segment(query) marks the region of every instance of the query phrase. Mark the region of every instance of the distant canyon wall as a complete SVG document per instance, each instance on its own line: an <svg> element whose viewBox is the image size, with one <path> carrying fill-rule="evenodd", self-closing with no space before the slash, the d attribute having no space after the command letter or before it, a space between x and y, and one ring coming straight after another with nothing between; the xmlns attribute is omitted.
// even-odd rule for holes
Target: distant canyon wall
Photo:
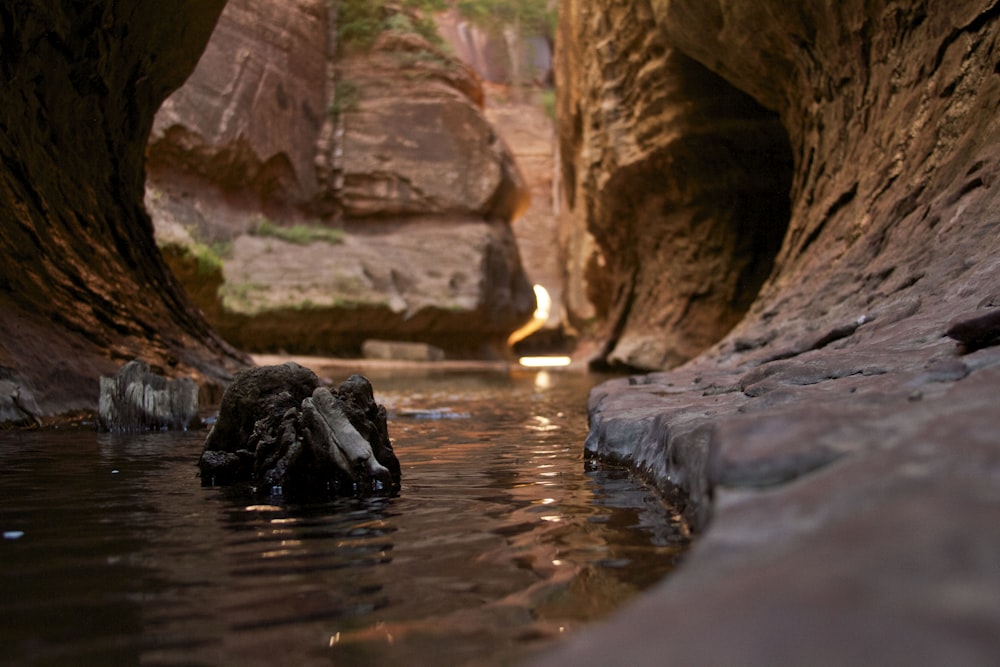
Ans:
<svg viewBox="0 0 1000 667"><path fill-rule="evenodd" d="M648 0L631 3L567 0L562 1L557 65L568 272L571 276L570 311L578 320L597 319L605 344L598 361L638 369L668 368L693 357L726 336L713 354L757 359L787 354L863 317L904 318L943 299L970 301L995 277L997 242L993 182L997 169L997 59L992 31L998 10L985 1L944 5L923 2L823 3L791 7L781 2L738 3Z"/></svg>
<svg viewBox="0 0 1000 667"><path fill-rule="evenodd" d="M230 0L196 71L158 112L150 141L147 203L168 256L207 317L229 341L248 350L357 355L365 339L415 340L433 344L454 356L502 356L507 335L530 318L535 302L509 224L527 206L528 192L509 150L482 113L483 92L477 75L420 33L419 17L391 6L372 10L370 35L341 30L343 6L319 0L257 2ZM194 256L207 247L218 270L199 273ZM283 230L297 227L316 237L294 241Z"/></svg>

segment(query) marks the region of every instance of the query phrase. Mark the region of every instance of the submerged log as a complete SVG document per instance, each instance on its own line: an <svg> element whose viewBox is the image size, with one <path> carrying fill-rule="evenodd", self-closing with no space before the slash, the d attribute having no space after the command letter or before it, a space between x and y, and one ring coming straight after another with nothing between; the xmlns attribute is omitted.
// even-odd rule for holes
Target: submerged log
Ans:
<svg viewBox="0 0 1000 667"><path fill-rule="evenodd" d="M136 359L125 364L114 377L100 377L99 426L102 430L116 432L137 432L151 430L185 430L198 418L198 385L191 378L168 379L152 372L147 362Z"/></svg>
<svg viewBox="0 0 1000 667"><path fill-rule="evenodd" d="M223 396L218 419L207 438L199 466L203 485L222 485L250 481L259 493L281 495L293 500L308 500L357 495L395 495L400 489L400 466L389 441L385 408L375 402L371 384L363 376L353 375L336 389L323 388L314 372L291 362L282 365L257 368L238 374Z"/></svg>

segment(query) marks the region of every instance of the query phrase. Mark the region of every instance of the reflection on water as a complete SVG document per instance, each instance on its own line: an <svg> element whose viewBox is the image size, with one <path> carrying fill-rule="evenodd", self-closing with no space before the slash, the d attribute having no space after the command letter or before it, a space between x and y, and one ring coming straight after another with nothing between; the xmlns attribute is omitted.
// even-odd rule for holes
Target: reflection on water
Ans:
<svg viewBox="0 0 1000 667"><path fill-rule="evenodd" d="M202 489L194 475L204 433L121 436L86 432L0 433L0 529L6 534L0 542L0 654L4 661L73 664L263 664L410 665L509 664L600 617L667 573L684 549L685 529L656 495L622 471L588 468L581 457L586 433L585 397L591 379L578 374L546 373L399 375L369 372L379 400L390 409L389 429L403 468L403 489L398 499L344 500L324 505L284 506L276 499L248 497L238 490Z"/></svg>

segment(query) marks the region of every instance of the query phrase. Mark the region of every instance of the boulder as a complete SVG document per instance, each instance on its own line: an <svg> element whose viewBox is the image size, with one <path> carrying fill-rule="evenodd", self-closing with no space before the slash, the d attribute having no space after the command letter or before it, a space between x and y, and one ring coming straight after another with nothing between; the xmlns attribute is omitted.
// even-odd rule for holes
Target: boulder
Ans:
<svg viewBox="0 0 1000 667"><path fill-rule="evenodd" d="M277 366L267 366L240 372L224 393L218 418L207 438L199 464L202 484L210 486L249 482L258 493L282 496L293 502L359 495L395 495L400 489L400 466L389 440L385 408L375 402L371 385L366 378L354 374L336 389L323 387L313 372L292 362Z"/></svg>
<svg viewBox="0 0 1000 667"><path fill-rule="evenodd" d="M335 161L343 181L338 195L347 216L359 217L410 214L458 214L510 222L528 205L527 191L508 148L481 112L482 91L473 72L416 34L388 31L379 36L370 50L341 58L337 65L337 86L351 96L338 107L338 121L342 136Z"/></svg>
<svg viewBox="0 0 1000 667"><path fill-rule="evenodd" d="M167 248L165 254L177 273L188 278L192 297L227 340L246 349L261 352L283 351L300 354L358 356L366 339L386 339L431 344L452 357L495 358L504 355L506 337L532 315L536 299L521 267L516 246L506 223L477 220L437 220L420 218L397 223L383 222L371 233L369 223L347 226L338 242L299 243L271 236L241 235L232 241L227 256L217 264L205 265L185 252Z"/></svg>

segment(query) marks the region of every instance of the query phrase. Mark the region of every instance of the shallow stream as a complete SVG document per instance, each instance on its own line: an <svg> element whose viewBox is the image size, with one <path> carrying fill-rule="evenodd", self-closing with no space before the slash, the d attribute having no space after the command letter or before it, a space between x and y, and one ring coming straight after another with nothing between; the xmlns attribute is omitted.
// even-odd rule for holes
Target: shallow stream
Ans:
<svg viewBox="0 0 1000 667"><path fill-rule="evenodd" d="M600 618L666 574L684 553L685 526L651 489L622 471L588 465L583 458L586 393L595 378L569 372L366 373L390 413L389 430L404 473L400 497L287 507L277 498L253 498L232 490L201 487L195 474L205 432L112 435L83 430L0 433L0 663L30 664L502 665L514 663Z"/></svg>

